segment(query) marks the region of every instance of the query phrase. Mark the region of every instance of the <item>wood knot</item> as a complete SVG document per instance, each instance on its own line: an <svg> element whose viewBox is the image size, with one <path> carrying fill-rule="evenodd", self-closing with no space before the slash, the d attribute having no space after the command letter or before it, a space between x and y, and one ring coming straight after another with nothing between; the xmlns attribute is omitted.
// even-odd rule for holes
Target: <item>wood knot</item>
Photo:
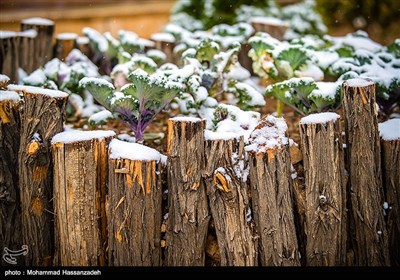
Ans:
<svg viewBox="0 0 400 280"><path fill-rule="evenodd" d="M319 206L322 210L326 212L328 209L328 201L326 197L327 196L321 195L319 197Z"/></svg>
<svg viewBox="0 0 400 280"><path fill-rule="evenodd" d="M229 185L227 180L223 174L217 171L214 176L213 181L213 183L218 189L227 193L230 192Z"/></svg>
<svg viewBox="0 0 400 280"><path fill-rule="evenodd" d="M39 142L35 140L34 140L30 142L27 147L27 154L30 156L35 156L39 151L41 146L40 142Z"/></svg>

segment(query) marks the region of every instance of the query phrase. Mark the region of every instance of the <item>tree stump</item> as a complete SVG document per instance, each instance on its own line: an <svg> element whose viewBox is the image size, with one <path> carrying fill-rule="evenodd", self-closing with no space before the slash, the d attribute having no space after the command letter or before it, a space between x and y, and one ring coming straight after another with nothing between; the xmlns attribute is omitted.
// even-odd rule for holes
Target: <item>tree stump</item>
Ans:
<svg viewBox="0 0 400 280"><path fill-rule="evenodd" d="M76 45L79 50L86 56L89 58L93 56L93 51L90 46L88 37L82 36L81 36L76 39Z"/></svg>
<svg viewBox="0 0 400 280"><path fill-rule="evenodd" d="M19 42L19 48L18 52L19 62L19 67L23 69L27 74L29 74L36 70L35 65L35 44L37 35L37 31L33 29L29 29L31 30L26 30L17 34Z"/></svg>
<svg viewBox="0 0 400 280"><path fill-rule="evenodd" d="M292 182L290 168L289 142L286 136L287 126L285 122L282 118L276 118L270 115L262 119L257 127L252 133L249 140L249 144L246 148L249 154L250 176L250 184L252 200L252 206L254 218L260 240L259 251L262 266L296 266L300 265L297 239L293 213L292 186Z"/></svg>
<svg viewBox="0 0 400 280"><path fill-rule="evenodd" d="M347 161L350 177L350 191L352 218L354 222L354 230L352 243L355 255L355 259L356 265L363 266L381 266L389 264L388 243L388 238L383 213L383 191L382 187L380 142L378 130L375 90L375 85L371 80L357 79L351 79L344 82L342 88L344 92L344 109L346 129L347 147Z"/></svg>
<svg viewBox="0 0 400 280"><path fill-rule="evenodd" d="M170 266L203 266L205 261L205 245L209 220L210 219L207 201L206 189L201 177L204 166L204 137L205 121L197 118L173 118L168 120L168 161L167 165L168 181L168 203L169 211L166 238L166 263Z"/></svg>
<svg viewBox="0 0 400 280"><path fill-rule="evenodd" d="M109 264L113 266L161 266L161 233L162 211L162 191L160 173L163 164L159 161L166 159L158 151L136 143L129 143L118 140L113 140L110 145L109 174L108 188L109 188L107 211L108 215Z"/></svg>
<svg viewBox="0 0 400 280"><path fill-rule="evenodd" d="M67 131L55 135L52 140L52 147L54 163L54 206L56 230L57 251L61 266L104 266L106 257L105 252L107 245L107 221L105 207L107 176L107 146L111 139L116 134L112 131Z"/></svg>
<svg viewBox="0 0 400 280"><path fill-rule="evenodd" d="M17 93L12 91L6 91L0 90L0 249L7 248L16 251L21 249L22 244L22 236L18 233L22 232L20 195L18 182L19 180L17 165L18 167L18 159L20 123L19 110L21 103L21 99ZM23 256L17 258L17 264L23 265ZM2 257L0 265L8 265Z"/></svg>
<svg viewBox="0 0 400 280"><path fill-rule="evenodd" d="M76 43L76 39L78 38L78 35L74 33L59 33L61 34L57 34L54 52L54 57L55 57L63 61L65 60L65 59L68 55L75 47Z"/></svg>
<svg viewBox="0 0 400 280"><path fill-rule="evenodd" d="M248 216L250 209L246 183L247 177L245 167L243 138L239 142L235 139L219 139L212 136L205 144L205 151L206 167L204 175L211 212L213 218L217 236L222 266L257 266L257 251L253 231L254 227ZM212 131L207 131L208 135L212 135Z"/></svg>
<svg viewBox="0 0 400 280"><path fill-rule="evenodd" d="M28 265L42 266L51 264L53 252L53 212L52 214L53 184L51 150L51 146L50 141L53 136L63 130L64 113L68 95L64 92L28 86L9 85L7 89L16 91L23 94L24 100L24 105L20 113L21 128L20 132L19 165L19 186L21 198L23 238L23 243L30 247L26 260Z"/></svg>
<svg viewBox="0 0 400 280"><path fill-rule="evenodd" d="M383 205L387 213L387 228L389 239L389 247L391 263L392 266L400 266L400 171L400 119L392 119L380 124L379 125L380 134L381 138L383 182L386 193L386 204Z"/></svg>
<svg viewBox="0 0 400 280"><path fill-rule="evenodd" d="M21 21L21 29L22 31L30 29L33 29L37 31L37 35L35 39L35 48L34 55L35 53L34 62L34 69L41 67L39 66L44 66L47 62L53 58L53 36L55 28L54 22L48 19L40 18L29 18Z"/></svg>
<svg viewBox="0 0 400 280"><path fill-rule="evenodd" d="M339 115L335 113L322 113L310 115L301 119L300 124L301 145L303 152L303 158L305 173L305 182L306 234L307 238L306 247L306 261L308 266L337 266L346 264L347 221L346 214L346 187L344 183L344 159L343 148L339 126Z"/></svg>
<svg viewBox="0 0 400 280"><path fill-rule="evenodd" d="M152 34L150 38L155 44L155 48L165 53L167 57L167 62L174 63L176 63L174 53L173 51L176 45L175 43L175 39L171 34L167 33L155 33L157 34Z"/></svg>
<svg viewBox="0 0 400 280"><path fill-rule="evenodd" d="M250 19L250 23L256 32L264 32L269 34L273 37L281 41L284 39L284 35L287 30L289 26L288 23L285 22L279 19L267 17L254 17Z"/></svg>
<svg viewBox="0 0 400 280"><path fill-rule="evenodd" d="M18 83L18 69L19 67L18 62L19 58L18 53L18 40L16 32L8 31L0 31L0 73L6 75L10 78L11 83Z"/></svg>

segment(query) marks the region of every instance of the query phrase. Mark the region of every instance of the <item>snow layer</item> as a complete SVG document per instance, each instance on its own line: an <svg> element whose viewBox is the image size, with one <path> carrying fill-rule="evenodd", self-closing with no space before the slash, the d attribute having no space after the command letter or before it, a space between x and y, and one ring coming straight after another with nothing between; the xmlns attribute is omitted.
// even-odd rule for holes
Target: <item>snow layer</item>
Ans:
<svg viewBox="0 0 400 280"><path fill-rule="evenodd" d="M58 35L57 33L56 39L63 40L76 40L78 37L79 36L75 33L59 33Z"/></svg>
<svg viewBox="0 0 400 280"><path fill-rule="evenodd" d="M90 131L70 130L72 131L67 131L56 134L52 139L51 143L64 143L64 144L77 142L90 140L92 139L96 139L101 140L108 137L113 137L115 136L115 132L110 130L96 130Z"/></svg>
<svg viewBox="0 0 400 280"><path fill-rule="evenodd" d="M35 25L53 25L54 23L54 21L45 18L37 17L33 17L31 18L25 19L21 22L22 24Z"/></svg>
<svg viewBox="0 0 400 280"><path fill-rule="evenodd" d="M158 151L154 149L140 144L134 143L130 143L116 139L113 139L109 145L110 153L110 158L113 159L121 159L119 158L125 159L143 161L150 161L154 160L158 162L161 161L162 163L166 162L166 156L162 155Z"/></svg>
<svg viewBox="0 0 400 280"><path fill-rule="evenodd" d="M7 76L3 74L0 74L0 83L5 83L9 82L10 78Z"/></svg>
<svg viewBox="0 0 400 280"><path fill-rule="evenodd" d="M174 121L175 123L175 121L192 122L201 122L202 120L202 119L194 117L178 116L179 117L170 118L170 120Z"/></svg>
<svg viewBox="0 0 400 280"><path fill-rule="evenodd" d="M400 140L400 118L396 118L394 119L390 119L382 123L379 123L379 125L380 137L384 140L388 141L393 140Z"/></svg>
<svg viewBox="0 0 400 280"><path fill-rule="evenodd" d="M226 132L220 133L222 132L216 132L209 130L205 130L204 133L205 140L225 140L238 139L239 137L240 136L236 133L230 132Z"/></svg>
<svg viewBox="0 0 400 280"><path fill-rule="evenodd" d="M63 98L68 96L68 94L64 92L57 90L46 89L38 87L30 86L18 85L12 84L7 86L8 90L19 92L27 92L33 94L40 94L55 98Z"/></svg>
<svg viewBox="0 0 400 280"><path fill-rule="evenodd" d="M21 99L17 92L14 91L0 90L0 101L10 100L11 101L19 101Z"/></svg>
<svg viewBox="0 0 400 280"><path fill-rule="evenodd" d="M351 87L365 87L373 84L373 81L365 79L359 78L353 78L355 79L350 79L345 81L345 84Z"/></svg>
<svg viewBox="0 0 400 280"><path fill-rule="evenodd" d="M330 112L323 112L325 113L321 113L311 114L305 117L304 117L300 120L300 124L325 124L330 121L336 122L336 120L340 118L340 115Z"/></svg>

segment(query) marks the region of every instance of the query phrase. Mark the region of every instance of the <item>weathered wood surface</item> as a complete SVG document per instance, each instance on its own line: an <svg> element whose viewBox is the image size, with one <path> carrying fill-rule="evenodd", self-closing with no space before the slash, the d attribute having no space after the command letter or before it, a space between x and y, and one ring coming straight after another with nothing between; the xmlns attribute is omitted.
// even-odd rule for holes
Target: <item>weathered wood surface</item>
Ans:
<svg viewBox="0 0 400 280"><path fill-rule="evenodd" d="M382 209L384 201L383 196L381 169L381 156L376 107L375 85L372 81L359 79L354 83L350 80L343 83L344 98L343 100L346 129L347 147L347 161L350 177L350 191L351 209L353 224L351 227L352 243L356 265L365 266L378 266L389 265L388 242L388 237Z"/></svg>
<svg viewBox="0 0 400 280"><path fill-rule="evenodd" d="M0 34L0 73L6 75L10 78L10 83L18 83L18 79L19 55L18 51L19 49L19 41L16 32L6 31L1 31Z"/></svg>
<svg viewBox="0 0 400 280"><path fill-rule="evenodd" d="M259 252L262 266L296 266L300 265L299 258L298 244L294 219L293 200L293 189L290 169L291 165L288 143L272 148L267 148L257 151L249 150L250 182L253 215L260 240L259 247ZM265 117L256 128L269 127L275 126Z"/></svg>
<svg viewBox="0 0 400 280"><path fill-rule="evenodd" d="M21 234L16 234L22 232L20 195L18 181L19 183L18 167L18 159L20 123L19 110L21 104L20 100L7 100L2 97L2 92L0 89L0 247L3 251L5 247L11 250L20 250L23 243ZM18 265L23 265L23 256L19 256L16 261ZM1 258L0 265L11 265Z"/></svg>
<svg viewBox="0 0 400 280"><path fill-rule="evenodd" d="M167 165L168 181L168 197L169 211L166 238L166 264L169 266L203 266L205 259L205 244L210 216L207 201L206 189L202 180L202 171L204 168L204 137L205 121L198 120L196 121L188 121L173 119L168 119L168 161Z"/></svg>
<svg viewBox="0 0 400 280"><path fill-rule="evenodd" d="M264 32L269 34L273 37L277 39L282 41L284 39L284 35L287 30L289 26L287 23L280 23L276 22L276 23L271 22L271 23L260 21L255 19L250 22L256 32Z"/></svg>
<svg viewBox="0 0 400 280"><path fill-rule="evenodd" d="M111 137L106 137L102 139L96 138L69 143L53 142L52 147L54 163L54 207L56 230L57 257L63 266L101 266L106 264L107 230L107 222L105 206L108 165L107 147Z"/></svg>
<svg viewBox="0 0 400 280"><path fill-rule="evenodd" d="M40 66L44 66L47 62L53 58L53 35L55 30L55 26L53 21L48 20L32 21L32 19L26 19L21 22L21 30L23 31L33 29L37 31L37 35L35 38L34 63L33 68L36 69L40 67Z"/></svg>
<svg viewBox="0 0 400 280"><path fill-rule="evenodd" d="M307 238L306 241L306 261L308 266L337 266L346 264L347 221L346 216L346 190L344 182L344 158L341 137L338 120L331 120L325 123L300 123L301 146L303 151L303 160L305 172L305 203L306 223L305 230Z"/></svg>
<svg viewBox="0 0 400 280"><path fill-rule="evenodd" d="M53 253L54 233L53 218L54 220L52 203L53 195L53 171L50 140L56 134L63 130L64 114L67 101L67 94L62 97L54 97L44 94L32 93L25 90L21 90L24 96L24 104L23 108L20 112L21 128L20 133L21 136L19 152L19 185L21 197L22 217L22 229L23 243L29 246L29 252L26 257L27 265L33 265L37 266L48 265L52 264Z"/></svg>
<svg viewBox="0 0 400 280"><path fill-rule="evenodd" d="M107 211L108 212L109 264L113 266L161 266L161 233L162 211L162 193L160 173L161 165L154 160L148 160L144 161L125 159L109 159L109 179L108 187L109 189Z"/></svg>
<svg viewBox="0 0 400 280"><path fill-rule="evenodd" d="M29 29L18 33L19 47L18 54L19 58L19 67L23 69L27 74L29 74L36 70L35 65L35 42L37 35L37 31L32 29L30 31Z"/></svg>
<svg viewBox="0 0 400 280"><path fill-rule="evenodd" d="M389 239L389 247L391 263L392 266L400 266L400 170L400 140L381 140L382 156L383 178L384 185L386 192L387 207L386 212L388 213L387 222L387 228Z"/></svg>
<svg viewBox="0 0 400 280"><path fill-rule="evenodd" d="M54 48L54 57L55 57L63 61L65 60L65 59L71 51L75 48L76 44L76 40L78 37L78 35L73 33L61 33L56 36L56 42Z"/></svg>
<svg viewBox="0 0 400 280"><path fill-rule="evenodd" d="M243 138L240 142L234 139L229 140L207 140L205 144L205 153L206 165L204 174L212 217L214 222L219 247L221 266L254 266L258 264L258 258L253 222L247 219L250 208L249 203L248 187L244 180L247 176L244 172L245 167Z"/></svg>

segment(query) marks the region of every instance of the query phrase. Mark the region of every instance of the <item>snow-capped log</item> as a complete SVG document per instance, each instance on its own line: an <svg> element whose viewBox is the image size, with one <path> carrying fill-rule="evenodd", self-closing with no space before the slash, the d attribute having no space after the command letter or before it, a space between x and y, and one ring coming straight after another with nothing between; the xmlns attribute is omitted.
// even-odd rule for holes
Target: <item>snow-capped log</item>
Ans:
<svg viewBox="0 0 400 280"><path fill-rule="evenodd" d="M19 63L18 54L18 41L17 32L7 31L0 31L0 73L7 75L12 83L18 83L18 70L19 66L18 61Z"/></svg>
<svg viewBox="0 0 400 280"><path fill-rule="evenodd" d="M20 194L18 182L18 168L14 168L18 165L18 154L20 138L19 134L20 130L20 124L19 109L21 104L21 100L19 96L16 92L0 90L0 217L0 248L21 248L22 244L22 238L21 234L15 234L16 232L20 233L22 231L21 226L21 206L19 198ZM6 81L7 77L0 75L0 82ZM1 265L8 265L2 258L0 262Z"/></svg>
<svg viewBox="0 0 400 280"><path fill-rule="evenodd" d="M206 189L202 180L202 171L204 167L204 130L206 126L206 121L198 118L184 117L176 117L168 120L168 141L167 145L168 157L167 169L169 190L168 191L168 198L169 212L167 224L166 243L166 264L169 266L204 266L205 262L205 245L210 217L208 207Z"/></svg>
<svg viewBox="0 0 400 280"><path fill-rule="evenodd" d="M290 167L289 141L286 136L287 126L285 122L282 118L276 118L270 115L262 119L251 135L246 150L249 154L250 178L250 185L252 200L252 210L257 230L260 237L259 252L262 266L300 266L299 253L293 214L293 204L292 183Z"/></svg>
<svg viewBox="0 0 400 280"><path fill-rule="evenodd" d="M27 29L27 30L17 33L19 50L18 52L19 66L21 68L28 74L32 73L37 68L35 64L35 42L37 35L37 31L33 29Z"/></svg>
<svg viewBox="0 0 400 280"><path fill-rule="evenodd" d="M63 130L63 126L65 110L68 95L64 92L28 86L12 85L8 85L8 90L17 92L23 95L24 105L20 111L20 143L18 160L19 176L19 184L22 213L22 228L23 244L29 244L29 250L25 259L27 265L49 265L52 263L53 245L53 238L52 234L53 226L52 202L53 194L53 168L51 158L51 146L50 141L53 136Z"/></svg>
<svg viewBox="0 0 400 280"><path fill-rule="evenodd" d="M65 59L71 51L75 48L76 44L76 40L78 37L78 35L74 33L61 33L56 35L56 42L54 48L54 57L55 57L63 61L65 60Z"/></svg>
<svg viewBox="0 0 400 280"><path fill-rule="evenodd" d="M92 57L93 55L93 51L90 45L90 42L88 37L84 36L79 36L76 40L76 45L77 49L79 49L84 55L88 57Z"/></svg>
<svg viewBox="0 0 400 280"><path fill-rule="evenodd" d="M306 260L308 266L333 266L346 265L347 220L346 209L346 187L344 181L344 161L343 146L340 135L339 122L340 115L328 112L322 113L312 114L302 118L300 124L301 145L303 154L303 161L305 173L305 204L306 210L305 214L306 220L305 231L307 240L306 243Z"/></svg>
<svg viewBox="0 0 400 280"><path fill-rule="evenodd" d="M172 63L177 63L177 59L176 59L173 51L176 45L175 39L173 35L169 33L154 33L150 38L155 44L155 48L165 53L167 62Z"/></svg>
<svg viewBox="0 0 400 280"><path fill-rule="evenodd" d="M107 146L111 139L116 134L112 131L78 131L72 130L56 134L51 140L54 166L54 199L55 239L55 261L57 265L70 266L96 266L105 265L105 250L107 242L107 221L105 209L107 174Z"/></svg>
<svg viewBox="0 0 400 280"><path fill-rule="evenodd" d="M53 58L53 36L55 28L54 22L48 19L42 18L28 18L21 21L21 30L23 31L33 29L37 32L37 36L35 38L35 48L34 53L35 61L33 69L36 69L42 66L47 62Z"/></svg>
<svg viewBox="0 0 400 280"><path fill-rule="evenodd" d="M247 180L248 170L245 166L243 137L239 140L234 138L228 139L224 139L227 133L214 133L206 130L205 155L206 162L204 176L211 212L213 218L217 236L221 261L221 266L256 266L258 263L257 256L258 258L256 243L254 233L254 224L251 219L251 212L249 204L249 197L246 180Z"/></svg>
<svg viewBox="0 0 400 280"><path fill-rule="evenodd" d="M383 123L379 124L382 154L382 163L383 181L386 194L386 201L383 205L384 210L387 214L387 228L389 239L389 247L391 262L391 266L400 266L400 171L400 118L395 119L391 119Z"/></svg>
<svg viewBox="0 0 400 280"><path fill-rule="evenodd" d="M110 266L161 266L161 245L162 201L161 172L167 158L154 149L135 143L130 143L115 139L110 142L108 186L109 193L107 206L108 220L108 253Z"/></svg>
<svg viewBox="0 0 400 280"><path fill-rule="evenodd" d="M351 216L354 222L352 236L354 236L352 242L355 259L355 264L359 266L380 266L389 265L388 242L387 232L382 207L384 200L382 184L380 143L377 118L375 86L372 80L356 78L348 80L343 83L342 88L344 97L343 98L347 144L347 160L350 179Z"/></svg>
<svg viewBox="0 0 400 280"><path fill-rule="evenodd" d="M269 34L273 37L281 41L283 40L285 32L287 31L289 27L288 23L277 18L269 17L252 17L251 19L250 17L250 22L256 33L257 32L264 32Z"/></svg>

